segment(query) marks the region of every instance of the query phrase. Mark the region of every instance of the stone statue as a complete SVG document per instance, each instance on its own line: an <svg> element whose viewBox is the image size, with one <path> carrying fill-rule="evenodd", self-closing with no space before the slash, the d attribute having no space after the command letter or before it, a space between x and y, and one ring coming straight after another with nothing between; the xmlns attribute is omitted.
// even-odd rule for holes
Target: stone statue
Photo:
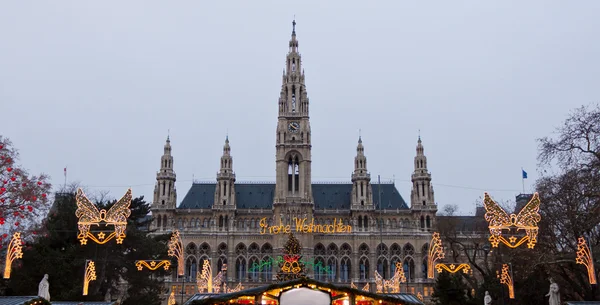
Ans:
<svg viewBox="0 0 600 305"><path fill-rule="evenodd" d="M292 110L295 110L296 108L296 101L295 94L293 94L292 97Z"/></svg>
<svg viewBox="0 0 600 305"><path fill-rule="evenodd" d="M485 291L484 304L485 305L491 305L492 301L492 300L491 296L490 296L488 291Z"/></svg>
<svg viewBox="0 0 600 305"><path fill-rule="evenodd" d="M48 278L48 274L45 274L42 280L40 281L38 289L38 296L47 300L48 301L50 301L49 286Z"/></svg>
<svg viewBox="0 0 600 305"><path fill-rule="evenodd" d="M555 281L551 278L548 280L551 282L548 294L545 295L549 297L549 305L560 305L560 295L559 288L558 284L554 282Z"/></svg>
<svg viewBox="0 0 600 305"><path fill-rule="evenodd" d="M296 65L294 61L292 64L292 72L295 72L296 70Z"/></svg>

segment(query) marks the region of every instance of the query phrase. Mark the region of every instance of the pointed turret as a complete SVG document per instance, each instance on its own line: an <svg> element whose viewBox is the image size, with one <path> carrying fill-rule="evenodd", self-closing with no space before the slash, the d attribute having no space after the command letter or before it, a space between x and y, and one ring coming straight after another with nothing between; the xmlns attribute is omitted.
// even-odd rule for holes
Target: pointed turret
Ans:
<svg viewBox="0 0 600 305"><path fill-rule="evenodd" d="M427 159L424 153L424 149L421 138L419 135L416 150L416 155L414 159L414 171L411 177L411 180L413 184L411 195L411 208L414 212L414 216L418 218L420 223L420 228L430 230L433 226L433 221L437 210L437 206L435 202L433 186L431 184L431 175L428 171L427 164Z"/></svg>
<svg viewBox="0 0 600 305"><path fill-rule="evenodd" d="M231 149L227 135L223 149L223 153L220 162L220 169L217 175L217 185L215 191L215 201L213 207L215 209L228 209L235 208L235 174L233 171L233 160L231 154Z"/></svg>
<svg viewBox="0 0 600 305"><path fill-rule="evenodd" d="M157 173L156 178L157 181L155 185L153 202L152 207L153 215L157 220L162 213L158 213L164 210L174 210L176 207L177 197L175 184L176 180L176 175L173 169L173 157L171 154L171 149L172 151L169 135L164 146L164 151L161 160L160 169ZM156 222L158 227L166 228L166 224L167 220L166 216L162 216L165 218Z"/></svg>
<svg viewBox="0 0 600 305"><path fill-rule="evenodd" d="M357 148L357 154L354 160L354 171L352 175L352 181L353 185L352 192L351 209L356 210L373 209L372 188L370 175L367 170L367 159L364 153L364 148L361 136L359 136Z"/></svg>

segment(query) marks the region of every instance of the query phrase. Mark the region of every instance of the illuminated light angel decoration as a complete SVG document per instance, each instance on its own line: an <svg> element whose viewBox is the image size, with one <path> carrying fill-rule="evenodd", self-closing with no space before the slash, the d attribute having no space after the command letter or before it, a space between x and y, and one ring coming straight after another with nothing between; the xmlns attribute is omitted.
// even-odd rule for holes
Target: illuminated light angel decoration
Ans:
<svg viewBox="0 0 600 305"><path fill-rule="evenodd" d="M168 299L168 305L174 305L176 304L175 293L175 286L173 286L171 290L171 292Z"/></svg>
<svg viewBox="0 0 600 305"><path fill-rule="evenodd" d="M111 207L108 211L104 209L100 210L88 199L80 187L76 194L76 200L77 206L76 215L79 219L78 224L79 233L78 238L83 246L87 244L88 238L99 244L104 244L116 237L117 244L121 244L126 236L126 232L127 220L131 213L130 206L132 198L131 189L128 189L125 195ZM114 225L114 231L107 236L103 231L95 235L90 231L90 227L94 225L99 227L102 223L105 226Z"/></svg>
<svg viewBox="0 0 600 305"><path fill-rule="evenodd" d="M137 266L138 271L142 271L144 267L152 271L154 271L160 268L161 266L165 270L169 270L171 263L169 260L138 260L135 262L136 268Z"/></svg>
<svg viewBox="0 0 600 305"><path fill-rule="evenodd" d="M383 277L375 270L375 280L377 291L377 293L384 293L384 289L386 293L400 293L400 288L399 283L403 283L407 281L401 263L397 261L395 271L393 277L388 280L383 279Z"/></svg>
<svg viewBox="0 0 600 305"><path fill-rule="evenodd" d="M457 273L457 272L462 270L463 273L468 274L471 270L471 268L469 264L464 264L464 263L456 265L457 264L450 264L448 265L443 263L439 263L435 265L435 268L439 274L440 272L446 271L450 273Z"/></svg>
<svg viewBox="0 0 600 305"><path fill-rule="evenodd" d="M202 272L198 271L196 278L198 290L201 294L206 289L208 293L219 293L222 282L222 272L219 272L213 279L212 274L212 269L210 265L210 260L204 260L203 265Z"/></svg>
<svg viewBox="0 0 600 305"><path fill-rule="evenodd" d="M84 278L83 289L83 294L84 296L88 295L88 292L89 282L94 281L98 278L96 278L95 263L91 260L86 260L86 265Z"/></svg>
<svg viewBox="0 0 600 305"><path fill-rule="evenodd" d="M427 276L429 279L433 279L435 274L434 275L434 270L435 262L440 259L443 259L445 255L443 250L442 243L439 233L435 232L432 236L428 256Z"/></svg>
<svg viewBox="0 0 600 305"><path fill-rule="evenodd" d="M368 283L366 283L364 287L363 286L362 291L366 291L369 292L370 290L370 284Z"/></svg>
<svg viewBox="0 0 600 305"><path fill-rule="evenodd" d="M597 284L595 269L591 250L587 244L586 240L583 236L578 239L578 249L576 253L576 264L582 264L586 267L590 284L593 285Z"/></svg>
<svg viewBox="0 0 600 305"><path fill-rule="evenodd" d="M516 248L527 241L528 248L533 249L537 241L538 229L538 223L541 219L539 212L541 202L536 191L531 199L518 214L509 214L492 199L488 193L484 193L484 206L486 210L485 218L488 223L490 234L489 240L493 247L498 247L500 242L511 248ZM502 234L503 229L509 231L516 228L516 231L524 230L526 234L521 238L511 235L507 240Z"/></svg>
<svg viewBox="0 0 600 305"><path fill-rule="evenodd" d="M15 232L8 246L6 254L4 274L4 279L9 279L11 274L12 263L15 259L19 259L23 257L22 247L21 232Z"/></svg>
<svg viewBox="0 0 600 305"><path fill-rule="evenodd" d="M510 299L514 299L514 285L512 277L512 273L508 264L502 264L502 269L500 274L499 275L497 271L497 276L500 280L500 283L505 285L508 287L509 297Z"/></svg>
<svg viewBox="0 0 600 305"><path fill-rule="evenodd" d="M357 287L352 280L351 283L350 287L353 289L357 289Z"/></svg>
<svg viewBox="0 0 600 305"><path fill-rule="evenodd" d="M420 293L422 292L418 292L417 295L417 297L422 303L424 299L422 294Z"/></svg>
<svg viewBox="0 0 600 305"><path fill-rule="evenodd" d="M178 266L177 270L177 274L180 276L184 275L184 260L183 245L179 231L175 230L172 235L170 240L168 244L168 255L177 259Z"/></svg>

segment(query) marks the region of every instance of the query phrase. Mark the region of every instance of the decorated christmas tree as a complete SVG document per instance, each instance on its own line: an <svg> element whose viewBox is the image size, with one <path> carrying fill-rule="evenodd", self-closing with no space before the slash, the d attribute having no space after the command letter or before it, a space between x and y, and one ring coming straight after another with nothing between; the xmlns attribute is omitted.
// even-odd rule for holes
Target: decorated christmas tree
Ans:
<svg viewBox="0 0 600 305"><path fill-rule="evenodd" d="M306 269L304 264L301 260L302 257L301 252L301 246L299 242L294 235L290 232L288 241L284 244L284 248L283 250L284 254L283 259L279 264L279 270L277 274L277 281L286 281L294 279L306 277Z"/></svg>

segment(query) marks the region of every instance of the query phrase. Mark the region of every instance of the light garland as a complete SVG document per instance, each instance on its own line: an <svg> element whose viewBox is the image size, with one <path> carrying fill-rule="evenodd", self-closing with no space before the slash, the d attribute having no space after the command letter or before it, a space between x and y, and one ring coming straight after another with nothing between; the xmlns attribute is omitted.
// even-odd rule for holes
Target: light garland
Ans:
<svg viewBox="0 0 600 305"><path fill-rule="evenodd" d="M197 275L196 278L198 291L201 293L206 289L208 293L212 293L213 291L212 278L212 269L210 265L210 261L208 259L204 260L203 265L202 272L197 271Z"/></svg>
<svg viewBox="0 0 600 305"><path fill-rule="evenodd" d="M366 283L365 286L363 286L362 290L365 291L369 292L370 290L370 284L368 283Z"/></svg>
<svg viewBox="0 0 600 305"><path fill-rule="evenodd" d="M435 232L432 236L429 249L428 259L427 276L429 279L433 279L435 275L434 270L435 262L440 259L443 259L445 255L443 250L442 243L439 233Z"/></svg>
<svg viewBox="0 0 600 305"><path fill-rule="evenodd" d="M351 281L350 287L353 289L357 289L357 286L355 285L353 281Z"/></svg>
<svg viewBox="0 0 600 305"><path fill-rule="evenodd" d="M168 300L168 305L174 305L176 304L175 295L175 286L173 286L170 294Z"/></svg>
<svg viewBox="0 0 600 305"><path fill-rule="evenodd" d="M514 299L514 285L512 277L510 273L510 268L508 264L503 264L501 273L499 275L497 271L497 276L500 280L500 284L504 284L508 287L509 297L510 299Z"/></svg>
<svg viewBox="0 0 600 305"><path fill-rule="evenodd" d="M179 231L175 230L172 235L170 240L168 244L169 249L168 250L168 255L176 258L178 263L177 271L179 276L184 275L184 262L183 245Z"/></svg>
<svg viewBox="0 0 600 305"><path fill-rule="evenodd" d="M137 266L138 271L142 271L144 267L152 271L156 270L162 266L165 270L169 270L171 263L169 260L138 260L135 262L136 268Z"/></svg>
<svg viewBox="0 0 600 305"><path fill-rule="evenodd" d="M439 263L435 265L435 268L439 274L440 273L444 271L444 270L450 273L455 273L462 270L462 272L466 274L470 272L471 268L469 264L465 264L463 263L458 265L454 264L452 264L448 265L443 263Z"/></svg>
<svg viewBox="0 0 600 305"><path fill-rule="evenodd" d="M131 189L127 190L126 194L107 211L105 209L99 210L86 196L80 187L76 194L76 202L77 206L76 215L79 218L78 225L79 232L78 237L82 245L86 245L89 237L89 239L99 244L104 244L116 237L117 244L121 244L126 236L127 219L131 213L130 206L132 198ZM103 231L95 235L89 231L92 225L99 226L101 223L105 226L114 225L114 231L107 236Z"/></svg>
<svg viewBox="0 0 600 305"><path fill-rule="evenodd" d="M577 257L576 258L576 264L582 264L586 267L588 274L588 278L591 285L597 284L595 269L591 250L587 244L584 237L580 237L578 240L578 249L576 253Z"/></svg>
<svg viewBox="0 0 600 305"><path fill-rule="evenodd" d="M417 294L417 298L422 302L424 301L423 294L422 296L421 292L418 292Z"/></svg>
<svg viewBox="0 0 600 305"><path fill-rule="evenodd" d="M88 294L88 292L89 282L97 279L96 274L95 267L95 263L91 260L87 260L86 263L85 273L84 277L83 288L83 296L89 295Z"/></svg>
<svg viewBox="0 0 600 305"><path fill-rule="evenodd" d="M513 214L509 214L492 199L487 192L484 195L484 206L486 210L485 218L488 223L490 234L489 240L493 247L498 247L500 242L511 248L516 248L527 241L528 248L533 249L537 241L538 227L538 223L541 219L539 212L541 202L540 201L538 193L534 193L531 199L517 215ZM502 235L502 231L511 229L524 230L527 234L519 239L517 236L511 236L507 239Z"/></svg>
<svg viewBox="0 0 600 305"><path fill-rule="evenodd" d="M394 275L391 279L387 280L383 279L383 277L375 270L375 280L377 291L377 293L381 293L385 292L394 293L400 293L399 283L403 283L407 281L401 263L397 261L395 270Z"/></svg>
<svg viewBox="0 0 600 305"><path fill-rule="evenodd" d="M230 293L238 292L244 289L244 287L241 282L239 282L236 287L231 290L230 289Z"/></svg>
<svg viewBox="0 0 600 305"><path fill-rule="evenodd" d="M12 237L7 249L5 262L4 277L5 279L9 279L11 274L12 263L15 259L19 259L23 257L22 247L21 232L15 232Z"/></svg>

